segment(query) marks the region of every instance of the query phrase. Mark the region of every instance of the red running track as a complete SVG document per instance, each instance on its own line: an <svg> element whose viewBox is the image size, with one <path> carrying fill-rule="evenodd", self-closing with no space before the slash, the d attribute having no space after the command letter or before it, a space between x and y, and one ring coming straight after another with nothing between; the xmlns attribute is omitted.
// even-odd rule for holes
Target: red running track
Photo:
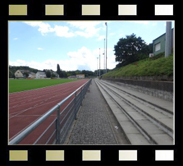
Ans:
<svg viewBox="0 0 183 166"><path fill-rule="evenodd" d="M81 80L52 86L38 89L20 92L14 93L9 94L9 141L34 122L47 112L49 110L82 85L88 81L88 79L83 79L85 80ZM36 140L45 130L51 122L55 119L56 115L56 111L30 134L19 143L22 144L33 144ZM53 125L53 130L55 126Z"/></svg>

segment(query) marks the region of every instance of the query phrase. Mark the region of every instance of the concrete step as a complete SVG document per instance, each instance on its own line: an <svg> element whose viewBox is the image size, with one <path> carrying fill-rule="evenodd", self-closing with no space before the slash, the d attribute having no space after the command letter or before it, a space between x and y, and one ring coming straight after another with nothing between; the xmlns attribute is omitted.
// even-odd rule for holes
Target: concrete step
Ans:
<svg viewBox="0 0 183 166"><path fill-rule="evenodd" d="M149 144L148 140L149 138L155 141L157 144L164 145L164 144L171 145L173 142L172 138L168 135L161 129L157 126L155 125L144 116L140 113L130 106L119 97L120 93L121 92L116 89L103 86L100 82L96 81L98 86L101 91L101 92L111 108L111 109L115 115L117 120L118 120L126 135L132 144L139 144L139 142L141 142L141 144ZM155 118L159 119L163 119L162 123L165 125L168 125L173 128L170 124L174 124L169 122L173 122L164 115L151 109L148 107L141 104L136 101L133 103L142 109L145 109L149 114ZM129 120L129 116L134 120L137 125L133 123ZM132 102L131 98L123 95L123 97L124 97ZM134 141L131 136L131 135L135 136L137 141L134 142ZM126 113L122 113L121 107L122 108L126 111ZM140 130L142 130L142 134L144 130L146 134L146 135L141 134ZM114 101L115 100L121 108L120 109ZM111 88L115 93L114 93L109 90ZM109 94L105 93L106 90ZM163 138L165 139L161 139L161 135ZM103 89L100 87L101 85L103 88ZM125 118L126 114L127 113L127 118L126 116ZM143 140L139 141L139 139ZM144 139L140 138L143 137ZM139 128L140 125L140 129Z"/></svg>
<svg viewBox="0 0 183 166"><path fill-rule="evenodd" d="M136 91L126 87L122 86L122 83L120 86L120 83L118 84L114 82L115 83L112 83L108 81L101 81L103 82L116 87L120 89L121 89L121 90L134 95L147 101L148 102L154 103L158 106L168 110L171 112L173 112L173 102L168 101L152 96Z"/></svg>
<svg viewBox="0 0 183 166"><path fill-rule="evenodd" d="M111 109L111 110L115 116L124 132L124 133L131 144L136 145L148 145L150 144L139 131L131 122L121 110L112 99L101 87L97 81L96 82L96 83L100 90L103 96Z"/></svg>
<svg viewBox="0 0 183 166"><path fill-rule="evenodd" d="M148 115L152 117L154 121L155 118L156 120L156 121L164 126L169 130L172 132L173 132L173 117L171 116L166 115L155 110L150 107L149 107L146 105L140 103L136 100L123 93L117 89L113 88L115 87L110 87L110 86L105 84L107 87L115 92L120 96L131 103L144 112Z"/></svg>

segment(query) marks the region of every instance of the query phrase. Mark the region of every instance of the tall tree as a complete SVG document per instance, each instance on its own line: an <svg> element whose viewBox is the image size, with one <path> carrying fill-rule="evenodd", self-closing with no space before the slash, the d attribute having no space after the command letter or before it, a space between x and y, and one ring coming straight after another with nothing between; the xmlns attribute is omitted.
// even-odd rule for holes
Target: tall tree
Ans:
<svg viewBox="0 0 183 166"><path fill-rule="evenodd" d="M143 54L147 54L147 56L149 52L148 45L139 37L137 38L135 34L131 34L131 35L125 37L127 38L120 38L118 42L114 47L115 54L116 58L116 61L120 62L124 65L126 65L135 61L139 60L139 55Z"/></svg>
<svg viewBox="0 0 183 166"><path fill-rule="evenodd" d="M60 66L61 65L57 64L57 73L59 76L60 77L61 77L61 73Z"/></svg>
<svg viewBox="0 0 183 166"><path fill-rule="evenodd" d="M51 73L48 69L46 72L46 77L49 78L51 77Z"/></svg>

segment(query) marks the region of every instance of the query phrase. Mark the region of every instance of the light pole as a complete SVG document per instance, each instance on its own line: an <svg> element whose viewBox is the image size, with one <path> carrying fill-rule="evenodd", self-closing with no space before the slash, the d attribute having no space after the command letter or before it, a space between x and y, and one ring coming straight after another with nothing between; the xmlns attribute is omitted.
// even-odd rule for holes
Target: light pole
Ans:
<svg viewBox="0 0 183 166"><path fill-rule="evenodd" d="M100 47L99 49L99 77L100 75Z"/></svg>
<svg viewBox="0 0 183 166"><path fill-rule="evenodd" d="M107 22L105 22L106 28L106 74L107 72Z"/></svg>
<svg viewBox="0 0 183 166"><path fill-rule="evenodd" d="M104 54L103 52L104 58L104 74L105 72L105 37L104 40Z"/></svg>
<svg viewBox="0 0 183 166"><path fill-rule="evenodd" d="M97 78L98 76L98 56L97 58Z"/></svg>

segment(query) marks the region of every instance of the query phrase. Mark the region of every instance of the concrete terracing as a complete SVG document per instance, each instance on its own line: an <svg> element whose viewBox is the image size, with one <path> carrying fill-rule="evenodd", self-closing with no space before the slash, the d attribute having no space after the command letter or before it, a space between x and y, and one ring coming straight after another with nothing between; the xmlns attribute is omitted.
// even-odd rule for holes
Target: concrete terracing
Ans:
<svg viewBox="0 0 183 166"><path fill-rule="evenodd" d="M174 114L173 109L173 103L165 100L161 99L129 89L125 86L115 84L95 79L90 86L87 94L83 102L83 104L79 112L78 117L66 142L68 144L122 144L145 145L153 144L164 145L172 145L174 140L174 125L173 118Z"/></svg>

